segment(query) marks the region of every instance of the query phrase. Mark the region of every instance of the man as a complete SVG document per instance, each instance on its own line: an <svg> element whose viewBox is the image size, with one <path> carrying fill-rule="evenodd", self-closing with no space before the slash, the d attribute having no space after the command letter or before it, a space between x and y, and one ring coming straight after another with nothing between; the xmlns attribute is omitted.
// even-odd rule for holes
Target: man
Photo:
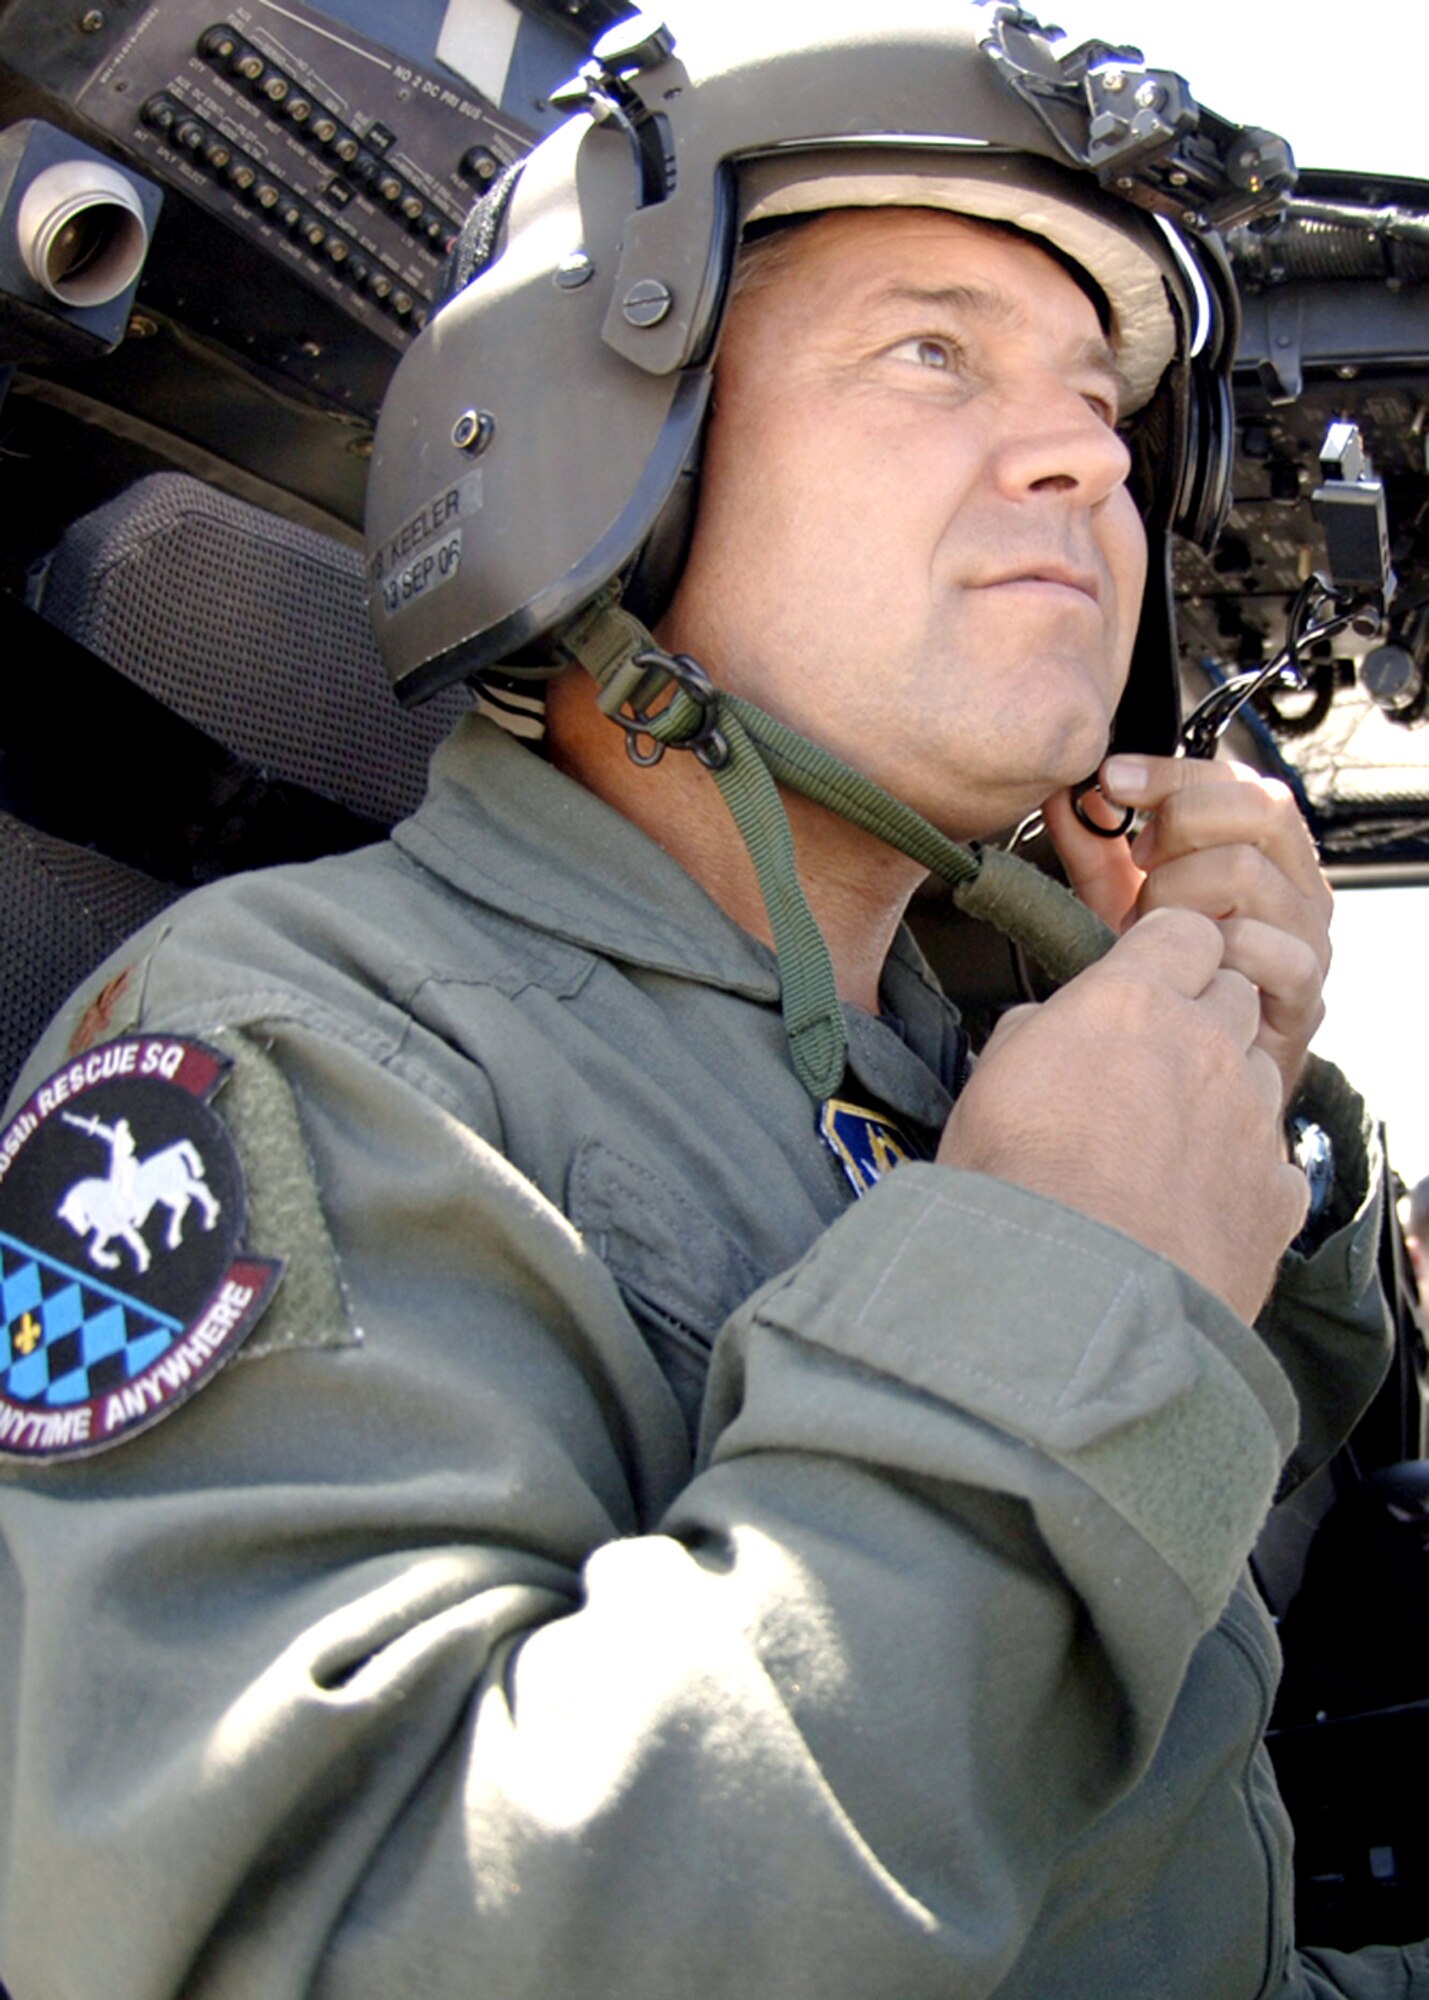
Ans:
<svg viewBox="0 0 1429 2000"><path fill-rule="evenodd" d="M1288 1836L1259 1740L1275 1677L1275 1641L1242 1564L1298 1431L1297 1472L1332 1448L1384 1365L1373 1259L1376 1172L1351 1093L1317 1069L1311 1106L1337 1142L1336 1190L1251 1331L1307 1205L1281 1129L1318 1015L1330 903L1299 820L1275 787L1145 754L1102 761L1133 655L1145 561L1118 404L1151 396L1172 347L1133 319L1137 276L1090 280L1057 237L991 227L970 172L953 203L925 160L853 193L816 172L798 222L750 252L720 333L714 413L654 372L639 451L685 423L655 515L703 432L699 503L652 654L677 702L648 693L649 639L616 689L639 757L692 708L697 751L638 766L574 669L550 678L545 759L479 720L438 754L428 805L384 848L200 897L126 953L117 1042L74 1047L84 994L35 1056L11 1125L10 1189L44 1187L64 1101L194 1124L210 1188L233 1141L247 1216L203 1286L170 1300L173 1342L115 1386L77 1386L83 1440L15 1391L6 1490L0 1949L13 1996L599 1994L1376 1996L1429 1990L1424 1950L1296 1954L1288 1931ZM588 81L595 110L533 159L489 265L433 328L407 379L447 420L413 427L399 387L383 425L373 562L399 672L425 673L479 563L505 564L518 603L480 598L519 688L533 636L504 498L518 461L559 515L563 480L461 360L460 327L524 283L600 323L598 211L629 203L632 82L618 66ZM1124 935L1045 1005L1010 1016L970 1077L960 1028L898 922L924 867L858 821L885 810L854 784L847 815L759 779L770 736L741 696L893 792L946 843L990 835L1043 801L1080 892ZM871 79L862 130L889 132L877 79L913 89L921 50L959 74L985 63L970 32L910 16L830 48L789 29L779 56L817 92L853 51ZM631 60L680 145L761 83L754 60L702 67L698 24ZM600 589L633 549L546 594L545 629L600 675L632 663ZM1130 850L1079 821L1069 795L1100 764L1104 797L1151 815ZM580 188L586 245L552 227L554 186ZM446 438L473 469L436 504ZM60 1260L36 1219L30 1257L44 1289Z"/></svg>
<svg viewBox="0 0 1429 2000"><path fill-rule="evenodd" d="M1116 432L1119 377L1087 296L1040 250L957 217L916 209L841 212L813 222L726 332L695 539L661 635L666 646L706 661L722 689L760 701L963 839L1013 825L1098 764L1122 693L1144 578L1145 536L1125 484L1129 454ZM1162 807L1139 849L1149 874L1052 806L1071 872L1114 924L1164 905L1206 910L1222 928L1177 924L1157 944L1156 970L1218 1023L1225 1012L1253 1025L1245 1077L1271 1151L1322 1011L1330 900L1298 813L1283 787L1217 784L1230 769L1119 758L1107 789L1116 802ZM1197 1192L1131 1169L1136 1137L1116 1131L1106 1183L1085 1142L1101 1111L1101 1066L1129 1052L1098 1008L1086 1025L1088 1070L1049 1048L1050 1075L1033 1077L1025 1041L1012 1062L1027 1100L993 1115L992 1153L957 1143L989 1084L991 1061L954 1113L941 1157L995 1171L1128 1228L1127 1198L1145 1197L1133 1234L1198 1272L1253 1318L1304 1202L1303 1175L1254 1153L1243 1198L1225 1182L1228 1155L1210 1150L1208 1182ZM684 759L638 774L580 678L553 683L550 719L553 760L671 850L744 929L769 936L759 893L709 779ZM798 799L792 808L801 879L832 952L841 995L876 1016L882 968L922 868L824 808ZM1180 1118L1203 1098L1230 1105L1222 1080L1174 1071L1204 1057L1196 1036L1148 1019L1158 1067L1124 1097L1136 1124L1173 1116L1176 1126L1154 1140L1196 1172ZM878 630L877 671L869 673L867 632Z"/></svg>

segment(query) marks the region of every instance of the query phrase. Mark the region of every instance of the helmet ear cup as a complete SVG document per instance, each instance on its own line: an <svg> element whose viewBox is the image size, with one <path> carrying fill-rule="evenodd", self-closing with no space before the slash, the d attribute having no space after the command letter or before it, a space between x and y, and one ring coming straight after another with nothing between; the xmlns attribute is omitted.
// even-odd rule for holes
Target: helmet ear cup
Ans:
<svg viewBox="0 0 1429 2000"><path fill-rule="evenodd" d="M1171 755L1181 726L1171 554L1173 524L1180 524L1187 481L1185 462L1194 424L1187 384L1189 369L1169 370L1150 403L1136 417L1127 438L1132 460L1127 484L1145 525L1148 545L1146 583L1127 681L1112 728L1111 749Z"/></svg>
<svg viewBox="0 0 1429 2000"><path fill-rule="evenodd" d="M1176 533L1208 550L1223 527L1231 502L1230 483L1234 457L1234 412L1230 384L1220 372L1192 363L1186 399L1186 427L1181 476L1171 524Z"/></svg>
<svg viewBox="0 0 1429 2000"><path fill-rule="evenodd" d="M644 624L653 628L667 611L685 564L691 542L698 499L703 429L625 579L622 598L625 607Z"/></svg>
<svg viewBox="0 0 1429 2000"><path fill-rule="evenodd" d="M1174 753L1180 729L1180 696L1171 537L1176 534L1209 550L1223 525L1230 506L1235 430L1231 388L1223 373L1204 355L1167 374L1151 402L1138 414L1128 440L1133 462L1127 483L1148 530L1148 565L1146 589L1126 687L1113 727L1112 748L1166 755Z"/></svg>
<svg viewBox="0 0 1429 2000"><path fill-rule="evenodd" d="M1110 750L1138 751L1156 755L1173 755L1180 728L1180 700L1170 535L1153 527L1148 530L1148 567L1143 602L1125 689L1112 726Z"/></svg>

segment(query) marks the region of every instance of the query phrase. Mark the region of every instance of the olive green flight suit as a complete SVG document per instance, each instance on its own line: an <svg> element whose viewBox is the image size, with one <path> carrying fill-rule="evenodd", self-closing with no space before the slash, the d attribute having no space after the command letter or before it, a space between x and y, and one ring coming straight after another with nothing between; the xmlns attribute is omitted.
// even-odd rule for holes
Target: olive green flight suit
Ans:
<svg viewBox="0 0 1429 2000"><path fill-rule="evenodd" d="M0 1971L17 2000L609 2000L933 2000L1207 2000L1429 1994L1424 1950L1299 1956L1291 1948L1288 1831L1260 1743L1277 1651L1243 1564L1289 1454L1302 1472L1332 1449L1382 1374L1386 1336L1374 1268L1377 1169L1356 1102L1332 1072L1316 1070L1316 1110L1338 1139L1340 1226L1307 1262L1293 1256L1259 1333L1178 1270L1114 1231L1010 1185L912 1162L856 1202L787 1063L774 961L638 830L482 721L467 721L437 756L430 799L389 845L225 884L180 907L95 977L34 1057L20 1097L63 1061L78 1028L160 1027L221 1045L237 1063L218 1100L246 1166L253 1251L289 1259L279 1294L234 1361L152 1430L87 1459L0 1471ZM888 963L882 1021L849 1011L854 1081L931 1151L962 1059L957 1021L904 938Z"/></svg>

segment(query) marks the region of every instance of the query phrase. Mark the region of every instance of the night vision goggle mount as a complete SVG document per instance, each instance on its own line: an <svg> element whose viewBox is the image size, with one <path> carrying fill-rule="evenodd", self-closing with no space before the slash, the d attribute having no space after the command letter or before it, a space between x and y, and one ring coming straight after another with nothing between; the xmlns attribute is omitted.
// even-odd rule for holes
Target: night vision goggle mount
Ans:
<svg viewBox="0 0 1429 2000"><path fill-rule="evenodd" d="M1173 71L1147 68L1141 50L1091 39L1061 55L1050 45L1049 32L1024 8L996 5L981 45L1009 85L1030 107L1070 161L1116 195L1197 233L1226 229L1278 211L1296 180L1293 158L1286 142L1266 129L1236 126L1196 103L1184 78Z"/></svg>

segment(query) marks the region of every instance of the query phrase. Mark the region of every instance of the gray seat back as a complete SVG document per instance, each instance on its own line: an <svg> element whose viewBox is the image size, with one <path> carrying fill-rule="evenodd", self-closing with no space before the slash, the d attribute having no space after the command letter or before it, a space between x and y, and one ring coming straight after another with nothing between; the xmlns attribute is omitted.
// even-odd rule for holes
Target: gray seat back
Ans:
<svg viewBox="0 0 1429 2000"><path fill-rule="evenodd" d="M423 795L429 753L471 701L463 690L452 690L413 712L398 708L371 636L359 551L175 472L143 479L69 528L34 583L30 599L44 617L234 752L274 776L304 785L388 826L411 811Z"/></svg>
<svg viewBox="0 0 1429 2000"><path fill-rule="evenodd" d="M423 796L429 753L471 702L463 690L452 690L416 711L402 711L393 697L371 635L357 550L174 472L149 476L72 525L31 581L29 600L45 619L240 758L273 778L320 794L386 827L412 811ZM0 958L0 1101L7 1094L24 1057L65 997L113 950L179 892L175 886L0 812L0 904L5 942Z"/></svg>

